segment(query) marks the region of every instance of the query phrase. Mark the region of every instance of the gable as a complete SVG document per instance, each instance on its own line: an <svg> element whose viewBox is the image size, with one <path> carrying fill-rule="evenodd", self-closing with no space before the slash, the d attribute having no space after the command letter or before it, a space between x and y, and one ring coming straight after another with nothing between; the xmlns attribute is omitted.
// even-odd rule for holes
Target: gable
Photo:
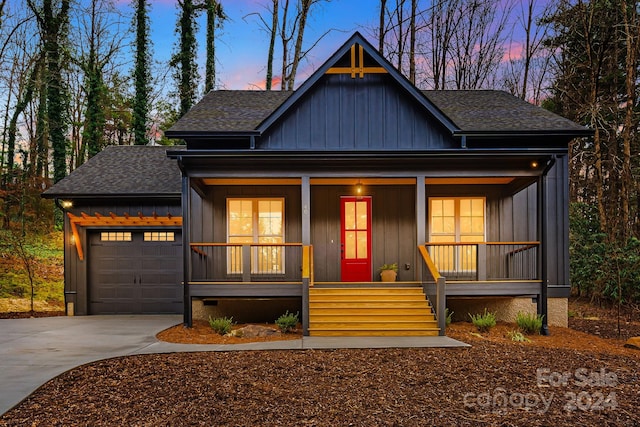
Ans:
<svg viewBox="0 0 640 427"><path fill-rule="evenodd" d="M372 73L352 78L349 73L341 74L330 73L323 76L275 122L259 138L256 148L279 150L420 150L454 148L455 144L450 132L430 116L422 106L386 73Z"/></svg>

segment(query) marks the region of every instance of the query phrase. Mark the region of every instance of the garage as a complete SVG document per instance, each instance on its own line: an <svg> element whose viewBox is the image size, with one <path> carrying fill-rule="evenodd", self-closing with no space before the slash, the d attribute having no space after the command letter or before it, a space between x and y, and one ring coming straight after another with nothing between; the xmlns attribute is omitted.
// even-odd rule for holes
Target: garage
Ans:
<svg viewBox="0 0 640 427"><path fill-rule="evenodd" d="M183 312L182 295L182 265L181 234L179 230L118 230L108 229L89 233L90 250L88 280L89 314L178 314Z"/></svg>

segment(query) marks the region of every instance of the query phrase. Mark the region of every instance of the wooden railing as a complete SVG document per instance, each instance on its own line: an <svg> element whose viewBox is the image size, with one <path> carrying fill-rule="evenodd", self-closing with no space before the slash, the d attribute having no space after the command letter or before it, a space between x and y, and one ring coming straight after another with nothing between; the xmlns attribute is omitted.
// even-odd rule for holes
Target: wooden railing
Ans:
<svg viewBox="0 0 640 427"><path fill-rule="evenodd" d="M539 242L483 242L479 243L439 242L427 242L425 246L433 262L440 273L446 276L448 280L477 281L533 280L538 280L538 264Z"/></svg>
<svg viewBox="0 0 640 427"><path fill-rule="evenodd" d="M190 243L192 252L191 261L192 265L191 276L191 281L224 282L232 281L239 282L279 281L284 282L301 282L305 275L312 275L312 266L309 253L313 253L308 246L304 246L300 243Z"/></svg>

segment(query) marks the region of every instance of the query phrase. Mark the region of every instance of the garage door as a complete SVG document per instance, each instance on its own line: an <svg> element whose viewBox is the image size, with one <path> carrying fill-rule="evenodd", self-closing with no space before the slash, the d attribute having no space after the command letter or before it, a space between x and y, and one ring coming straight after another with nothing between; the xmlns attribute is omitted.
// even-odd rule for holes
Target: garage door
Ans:
<svg viewBox="0 0 640 427"><path fill-rule="evenodd" d="M181 236L179 231L114 231L93 232L90 236L89 273L89 314L139 314L182 313L182 267Z"/></svg>

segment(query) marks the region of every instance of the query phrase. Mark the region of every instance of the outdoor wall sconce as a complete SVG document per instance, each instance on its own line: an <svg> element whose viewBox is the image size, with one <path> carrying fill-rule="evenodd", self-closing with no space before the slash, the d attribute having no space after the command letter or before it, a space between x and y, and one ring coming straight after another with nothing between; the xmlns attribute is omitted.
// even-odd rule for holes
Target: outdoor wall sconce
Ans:
<svg viewBox="0 0 640 427"><path fill-rule="evenodd" d="M73 201L69 200L62 200L60 203L63 209L68 209L72 207L73 207Z"/></svg>
<svg viewBox="0 0 640 427"><path fill-rule="evenodd" d="M363 190L363 186L361 182L359 180L355 187L355 191L358 196L362 195Z"/></svg>

